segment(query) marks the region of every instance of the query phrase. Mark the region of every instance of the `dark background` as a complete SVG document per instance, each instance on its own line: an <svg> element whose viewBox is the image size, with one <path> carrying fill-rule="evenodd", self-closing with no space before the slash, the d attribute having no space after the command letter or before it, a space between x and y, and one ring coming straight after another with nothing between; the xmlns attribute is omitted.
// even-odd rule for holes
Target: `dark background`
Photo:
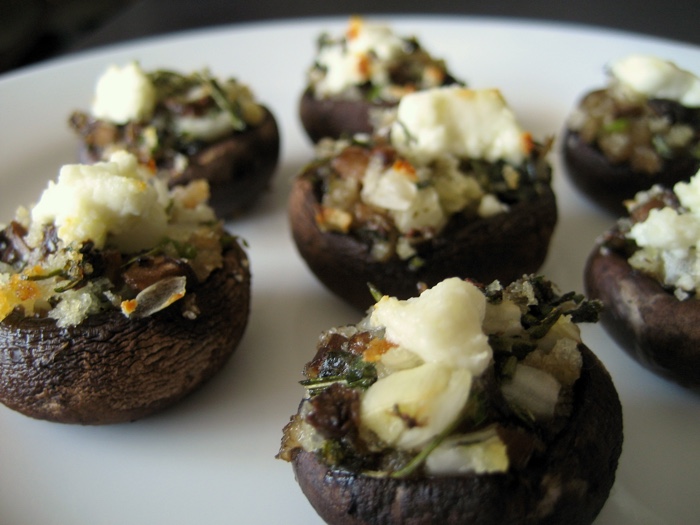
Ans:
<svg viewBox="0 0 700 525"><path fill-rule="evenodd" d="M493 16L585 24L641 33L700 45L700 0L590 0L583 2L560 0L422 0L368 0L356 1L334 0L104 0L0 0L0 72L5 71L67 53L131 39L208 26L273 19L331 15L399 13L454 14L478 16Z"/></svg>

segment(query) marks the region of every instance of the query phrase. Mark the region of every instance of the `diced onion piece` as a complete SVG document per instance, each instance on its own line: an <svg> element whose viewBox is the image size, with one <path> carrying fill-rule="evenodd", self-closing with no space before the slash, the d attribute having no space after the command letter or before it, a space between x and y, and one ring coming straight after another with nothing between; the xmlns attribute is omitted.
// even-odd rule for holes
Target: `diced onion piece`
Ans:
<svg viewBox="0 0 700 525"><path fill-rule="evenodd" d="M294 416L286 426L284 430L282 445L278 457L290 462L292 458L291 451L297 448L301 448L308 452L313 452L321 448L324 443L324 439L316 430L313 426L306 421L306 417L310 410L310 401L304 400L298 414Z"/></svg>
<svg viewBox="0 0 700 525"><path fill-rule="evenodd" d="M563 337L556 342L551 350L545 352L539 349L529 353L522 363L541 370L550 374L562 385L567 386L571 386L578 380L582 366L582 357L578 347L579 341L572 339Z"/></svg>
<svg viewBox="0 0 700 525"><path fill-rule="evenodd" d="M580 329L578 325L573 322L570 315L561 315L544 336L538 340L537 347L547 352L551 350L561 339L569 339L577 342L581 342Z"/></svg>
<svg viewBox="0 0 700 525"><path fill-rule="evenodd" d="M469 436L460 435L454 436L442 442L428 457L426 461L426 469L433 474L455 474L471 472L479 474L501 472L508 471L509 461L506 445L494 430L486 435L474 440Z"/></svg>
<svg viewBox="0 0 700 525"><path fill-rule="evenodd" d="M483 324L483 329L486 334L512 335L519 334L522 330L521 318L522 314L520 307L511 300L506 299L498 303L486 302L486 312Z"/></svg>
<svg viewBox="0 0 700 525"><path fill-rule="evenodd" d="M560 383L550 374L536 368L518 363L511 381L504 382L502 389L503 395L510 404L515 405L538 419L548 419L553 417L561 388Z"/></svg>
<svg viewBox="0 0 700 525"><path fill-rule="evenodd" d="M186 277L182 276L175 276L163 279L149 286L143 290L132 300L123 301L121 305L122 312L128 317L135 318L147 317L169 306L173 303L185 296Z"/></svg>
<svg viewBox="0 0 700 525"><path fill-rule="evenodd" d="M426 363L414 368L398 371L379 380L368 389L363 397L360 410L362 425L368 430L372 431L384 442L399 449L410 450L423 446L456 420L469 397L472 375L467 369L455 368L435 363Z"/></svg>

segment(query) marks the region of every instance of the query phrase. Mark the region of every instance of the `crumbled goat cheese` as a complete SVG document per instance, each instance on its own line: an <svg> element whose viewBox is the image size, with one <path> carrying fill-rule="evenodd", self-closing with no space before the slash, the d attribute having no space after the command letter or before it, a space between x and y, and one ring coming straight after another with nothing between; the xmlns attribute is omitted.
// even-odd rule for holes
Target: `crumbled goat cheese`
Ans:
<svg viewBox="0 0 700 525"><path fill-rule="evenodd" d="M501 160L516 163L523 161L531 145L530 136L521 129L498 91L494 90L475 91L451 87L433 89L404 96L399 105L398 114L391 133L392 143L407 160L398 161L386 169L380 159L372 159L364 175L361 196L363 202L387 210L399 231L404 234L414 231L439 232L446 224L451 214L461 211L473 203L478 203L475 210L480 217L488 217L508 211L508 206L491 194L485 194L473 174L460 171L459 158L485 159L490 162ZM510 183L514 188L518 186L519 173L507 164L504 170L510 167ZM324 204L333 206L329 199Z"/></svg>
<svg viewBox="0 0 700 525"><path fill-rule="evenodd" d="M104 247L109 235L110 243L125 253L133 252L156 245L165 235L167 224L166 207L169 201L166 187L159 181L152 178L146 170L138 166L136 159L133 155L121 151L113 153L109 161L88 165L73 164L62 166L57 182L51 181L32 211L32 224L28 239L34 246L41 240L43 226L54 223L59 238L67 244L92 240L98 249Z"/></svg>
<svg viewBox="0 0 700 525"><path fill-rule="evenodd" d="M176 134L189 141L200 140L206 142L213 142L232 133L235 129L230 113L218 107L201 115L177 115L173 120L173 128ZM254 94L247 85L242 84L232 79L223 80L218 80L219 86L225 94L227 100L236 108L245 124L256 125L262 121L265 115L263 107L256 102ZM200 85L191 91L190 96L193 101L201 99L206 92Z"/></svg>
<svg viewBox="0 0 700 525"><path fill-rule="evenodd" d="M407 233L413 230L426 228L438 231L447 223L447 216L442 208L440 197L435 187L429 185L420 188L417 184L419 178L414 168L407 163L403 162L396 163L386 170L382 170L380 166L381 161L375 158L369 165L364 178L361 193L361 197L364 202L388 210L396 226L401 233Z"/></svg>
<svg viewBox="0 0 700 525"><path fill-rule="evenodd" d="M144 121L150 119L154 110L156 102L156 90L149 78L135 61L121 67L112 64L97 81L92 110L93 116L117 124L125 124L130 121Z"/></svg>
<svg viewBox="0 0 700 525"><path fill-rule="evenodd" d="M200 282L205 281L212 272L223 265L220 234L214 212L207 204L209 193L208 182L200 180L168 191L164 183L138 164L134 156L123 151L112 154L110 161L87 166L69 164L61 169L57 182L51 181L36 206L30 209L19 207L14 220L28 230L24 239L29 250L18 264L0 263L0 321L20 307L25 316L48 315L60 327L78 325L88 316L110 306L121 309L126 315L140 317L147 316L182 298L185 293L186 277L167 277L149 285L133 299L128 291L123 298L118 284L93 271L92 260L85 258L85 254L104 248L117 249L125 256L162 246L165 239L173 243L173 248L188 247L188 264ZM183 315L196 311L190 308ZM52 228L47 236L46 226Z"/></svg>
<svg viewBox="0 0 700 525"><path fill-rule="evenodd" d="M700 291L700 261L697 255L700 242L700 170L688 183L678 182L673 189L683 208L678 210L668 207L651 210L646 220L634 224L626 236L634 240L640 249L635 252L629 260L630 265L639 270L655 276L664 284L675 288L677 297L681 299L686 298L688 293Z"/></svg>
<svg viewBox="0 0 700 525"><path fill-rule="evenodd" d="M688 107L700 107L700 78L689 72L678 67L674 63L651 56L639 55L632 55L614 62L610 67L611 74L620 84L633 92L649 98L656 98L674 100Z"/></svg>
<svg viewBox="0 0 700 525"><path fill-rule="evenodd" d="M350 26L346 40L326 45L321 49L317 58L317 62L325 71L325 75L314 87L317 96L321 97L339 94L351 87L359 85L369 81L378 85L387 84L389 80L389 72L386 64L403 52L404 48L403 40L392 32L388 26L368 22L356 17L351 20Z"/></svg>
<svg viewBox="0 0 700 525"><path fill-rule="evenodd" d="M521 164L528 153L531 142L529 134L523 131L500 92L495 89L474 90L453 86L417 92L404 96L399 103L396 120L391 129L391 143L403 154L420 158L423 164L449 153L459 158L483 159L492 162L503 160L515 165Z"/></svg>
<svg viewBox="0 0 700 525"><path fill-rule="evenodd" d="M364 426L375 433L384 441L401 449L412 449L425 444L455 421L468 399L472 378L481 374L487 368L492 356L492 351L482 327L486 306L485 296L473 285L456 277L444 281L415 298L404 301L384 296L375 306L368 321L374 327L384 327L386 339L396 346L382 357L386 365L396 360L397 353L404 354L399 361L405 363L412 360L406 357L412 355L419 365L391 373L379 379L366 392L361 401L361 421ZM419 423L412 426L411 421Z"/></svg>
<svg viewBox="0 0 700 525"><path fill-rule="evenodd" d="M223 112L218 112L200 117L196 116L178 116L174 121L174 125L175 133L190 140L201 140L207 142L212 142L231 133L233 128L230 116Z"/></svg>
<svg viewBox="0 0 700 525"><path fill-rule="evenodd" d="M415 353L425 362L441 362L453 367L466 368L476 375L481 374L491 359L492 351L487 338L482 329L486 306L486 301L482 292L474 285L458 278L449 278L418 296L404 301L385 296L374 306L370 320L372 325L385 327L386 333L385 337L391 342Z"/></svg>
<svg viewBox="0 0 700 525"><path fill-rule="evenodd" d="M431 164L432 171L430 177L432 184L439 196L441 205L445 213L450 215L461 211L471 203L477 202L485 196L484 191L475 177L464 173L459 166L459 159L451 156L447 156Z"/></svg>
<svg viewBox="0 0 700 525"><path fill-rule="evenodd" d="M495 195L489 194L483 196L479 204L478 215L485 218L500 214L505 212L509 209L508 205L499 201Z"/></svg>

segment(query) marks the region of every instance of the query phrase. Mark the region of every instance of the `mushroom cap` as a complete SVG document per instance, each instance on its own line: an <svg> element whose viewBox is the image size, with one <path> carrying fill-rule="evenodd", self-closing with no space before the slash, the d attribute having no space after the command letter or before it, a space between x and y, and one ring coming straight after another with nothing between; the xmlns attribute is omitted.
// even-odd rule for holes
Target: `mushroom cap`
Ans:
<svg viewBox="0 0 700 525"><path fill-rule="evenodd" d="M269 109L263 106L264 116L260 123L240 131L234 131L228 135L204 147L196 153L188 157L188 165L182 173L170 175L167 181L170 187L185 185L194 180L203 179L208 181L211 191L211 195L208 203L220 217L230 217L242 212L251 206L269 185L277 167L280 151L280 136L277 121ZM81 143L79 147L78 155L80 162L90 164L103 160L103 149Z"/></svg>
<svg viewBox="0 0 700 525"><path fill-rule="evenodd" d="M677 182L690 179L697 171L700 166L700 160L684 157L665 160L663 170L655 174L642 173L633 170L629 163L612 164L599 148L582 140L579 134L568 129L565 134L563 145L564 158L569 179L577 189L605 210L617 217L627 213L623 201L634 198L637 192L648 190L656 183L670 188Z"/></svg>
<svg viewBox="0 0 700 525"><path fill-rule="evenodd" d="M671 292L664 289L658 281L632 268L624 255L597 244L588 257L584 271L584 283L587 294L591 299L599 299L605 304L600 316L602 324L615 341L632 357L649 370L689 388L700 389L700 303L695 297L680 302Z"/></svg>
<svg viewBox="0 0 700 525"><path fill-rule="evenodd" d="M508 524L590 525L604 505L613 484L623 441L622 412L617 392L607 371L599 359L582 343L579 347L583 358L581 376L574 387L573 409L569 422L550 445L543 460L530 464L522 471L511 470L496 474L470 474L408 478L377 477L328 467L315 454L298 449L292 459L295 474L302 490L320 516L330 525L387 525L392 523L501 525Z"/></svg>
<svg viewBox="0 0 700 525"><path fill-rule="evenodd" d="M402 299L417 295L421 284L431 287L446 278L456 276L482 282L500 281L505 285L527 273L534 273L540 268L547 256L549 245L558 217L555 195L549 185L541 184L536 198L513 204L507 212L472 221L455 216L441 233L418 247L418 255L423 262L418 268L410 268L408 262L395 256L384 262L373 258L368 244L348 234L322 231L316 223L316 211L320 203L319 192L313 181L313 174L308 172L295 179L289 201L289 212L292 234L298 250L312 271L327 288L360 310L364 310L375 302L367 286L371 284L382 293Z"/></svg>
<svg viewBox="0 0 700 525"><path fill-rule="evenodd" d="M352 136L359 133L373 133L373 128L370 115L372 111L391 108L396 106L399 102L372 102L362 99L348 99L337 97L316 98L309 86L303 93L299 102L299 116L302 124L311 141L315 143L326 137L336 139L346 136Z"/></svg>
<svg viewBox="0 0 700 525"><path fill-rule="evenodd" d="M223 367L243 336L248 321L250 298L250 275L247 256L239 245L234 243L224 253L224 265L189 293L195 294L200 313L194 320L183 317L178 302L148 317L137 319L126 318L120 311L113 310L90 316L79 325L61 328L50 318L25 317L16 311L0 323L0 401L10 408L30 417L58 422L100 425L137 420L170 406L201 386Z"/></svg>

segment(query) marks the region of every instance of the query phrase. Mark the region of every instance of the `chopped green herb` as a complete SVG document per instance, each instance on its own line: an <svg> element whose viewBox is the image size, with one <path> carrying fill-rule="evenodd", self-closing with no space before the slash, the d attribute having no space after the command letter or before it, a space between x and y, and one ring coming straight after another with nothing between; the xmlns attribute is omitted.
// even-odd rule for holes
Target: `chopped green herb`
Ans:
<svg viewBox="0 0 700 525"><path fill-rule="evenodd" d="M666 158L671 158L674 156L674 152L663 137L659 135L654 135L652 138L652 144L655 150L661 157Z"/></svg>
<svg viewBox="0 0 700 525"><path fill-rule="evenodd" d="M203 84L209 87L211 97L220 109L228 114L232 125L233 129L240 132L246 128L246 124L241 114L241 108L237 101L233 101L228 98L216 79L212 77L206 72L197 74L201 80Z"/></svg>
<svg viewBox="0 0 700 525"><path fill-rule="evenodd" d="M332 368L326 370L317 377L312 377L301 381L300 384L305 387L312 397L317 394L336 383L340 383L352 388L368 389L377 379L377 373L374 364L367 362L359 355L343 351L333 352L333 360L329 359L326 361L335 363Z"/></svg>
<svg viewBox="0 0 700 525"><path fill-rule="evenodd" d="M618 118L614 120L605 124L602 129L606 133L621 133L627 131L630 125L630 121L625 118Z"/></svg>
<svg viewBox="0 0 700 525"><path fill-rule="evenodd" d="M411 271L415 271L425 265L425 260L422 258L418 256L414 256L409 259L408 267Z"/></svg>
<svg viewBox="0 0 700 525"><path fill-rule="evenodd" d="M406 136L408 144L413 143L415 144L417 141L416 137L411 133L409 129L404 122L397 120L396 123L397 124L401 127L404 132Z"/></svg>
<svg viewBox="0 0 700 525"><path fill-rule="evenodd" d="M241 109L237 101L231 101L217 80L206 70L186 75L166 70L159 70L149 73L149 77L156 89L158 99L163 100L173 98L178 99L186 96L190 90L199 86L204 86L218 108L229 115L233 129L239 132L247 127L243 118Z"/></svg>
<svg viewBox="0 0 700 525"><path fill-rule="evenodd" d="M372 283L367 283L370 292L375 302L378 302L383 296L382 292L376 288L376 286Z"/></svg>
<svg viewBox="0 0 700 525"><path fill-rule="evenodd" d="M369 88L366 92L365 98L369 101L372 102L381 100L382 87L378 85L369 84Z"/></svg>

